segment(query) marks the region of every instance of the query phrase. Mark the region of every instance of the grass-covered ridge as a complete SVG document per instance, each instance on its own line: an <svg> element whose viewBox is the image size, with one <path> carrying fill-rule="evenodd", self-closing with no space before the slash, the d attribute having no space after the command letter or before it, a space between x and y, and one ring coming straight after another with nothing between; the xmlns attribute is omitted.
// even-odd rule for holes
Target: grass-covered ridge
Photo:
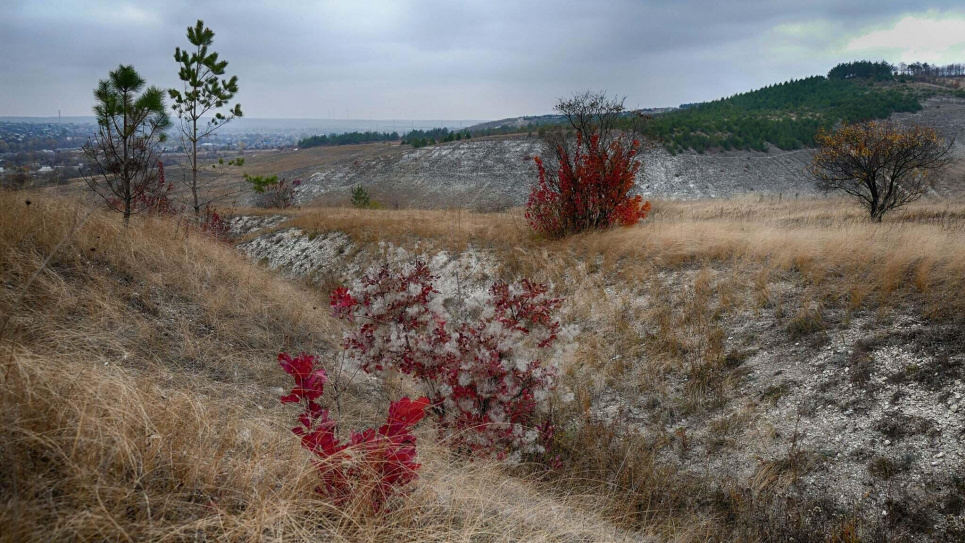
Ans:
<svg viewBox="0 0 965 543"><path fill-rule="evenodd" d="M768 142L786 151L814 145L814 134L822 127L828 127L839 121L856 122L887 117L896 112L915 112L922 108L919 97L906 85L872 83L865 80L831 79L821 76L812 77L773 85L761 89L695 105L655 117L650 124L650 133L674 153L690 148L700 152L713 148L766 151Z"/></svg>

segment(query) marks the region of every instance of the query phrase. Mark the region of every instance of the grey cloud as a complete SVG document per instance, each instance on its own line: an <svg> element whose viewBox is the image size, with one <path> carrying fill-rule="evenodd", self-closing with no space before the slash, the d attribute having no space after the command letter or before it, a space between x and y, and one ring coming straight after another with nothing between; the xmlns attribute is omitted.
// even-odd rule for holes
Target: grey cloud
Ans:
<svg viewBox="0 0 965 543"><path fill-rule="evenodd" d="M239 99L251 117L325 117L332 111L370 118L492 118L549 111L554 98L582 88L607 89L626 95L633 105L656 106L713 98L765 84L826 71L833 59L824 40L801 35L777 44L769 31L778 25L828 21L841 35L895 19L910 10L908 2L863 0L848 2L824 0L815 2L746 0L634 1L521 1L386 0L331 2L245 2L172 0L163 4L92 2L1 2L0 35L0 115L65 113L88 114L93 85L118 63L132 63L154 84L170 86L176 83L172 49L185 43L184 28L201 17L217 32L216 47L242 81ZM936 0L914 10L959 10L959 2ZM779 47L802 52L789 58Z"/></svg>

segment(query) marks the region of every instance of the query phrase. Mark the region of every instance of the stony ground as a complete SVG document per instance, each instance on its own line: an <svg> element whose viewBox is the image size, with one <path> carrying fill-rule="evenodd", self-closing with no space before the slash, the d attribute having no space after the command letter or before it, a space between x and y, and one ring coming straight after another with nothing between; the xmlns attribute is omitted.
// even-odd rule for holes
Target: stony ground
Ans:
<svg viewBox="0 0 965 543"><path fill-rule="evenodd" d="M792 283L771 284L769 300L762 308L726 313L716 325L723 335L726 367L715 370L727 386L719 395L707 393L695 401L685 372L668 372L657 387L645 373L652 364L643 357L627 361L630 369L617 380L600 377L591 410L599 419L623 423L651 437L663 460L699 475L710 475L722 481L735 480L820 503L818 514L832 516L857 511L911 532L965 535L965 401L965 334L959 324L936 324L904 312L824 312L819 327L787 314L798 293ZM328 285L350 283L375 261L402 264L418 257L427 260L440 281L440 290L450 299L464 298L485 287L500 272L496 257L483 250L470 249L458 254L435 250L430 243L403 248L386 242L361 247L342 233L309 234L293 228L278 228L278 218L235 218L233 224L250 236L239 248L253 259L290 276ZM596 317L564 305L561 362L582 342L581 332L593 328ZM610 298L642 309L652 302L650 295L637 286L611 282L603 288ZM687 299L698 269L667 272L662 279L669 289ZM652 332L641 322L631 323L643 342Z"/></svg>

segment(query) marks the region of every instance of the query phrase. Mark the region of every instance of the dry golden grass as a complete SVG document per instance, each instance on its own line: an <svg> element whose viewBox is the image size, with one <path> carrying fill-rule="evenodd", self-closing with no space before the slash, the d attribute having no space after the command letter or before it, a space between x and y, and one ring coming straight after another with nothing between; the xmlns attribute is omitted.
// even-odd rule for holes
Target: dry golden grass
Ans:
<svg viewBox="0 0 965 543"><path fill-rule="evenodd" d="M308 457L289 430L294 414L277 403L278 390L287 380L273 360L281 349L313 351L325 355L340 333L326 313L324 297L254 266L228 246L216 244L170 219L136 218L126 230L118 218L70 202L33 194L0 194L0 335L0 497L0 540L261 540L390 541L619 540L627 537L602 520L585 497L550 492L526 478L512 477L499 466L486 462L468 463L433 443L431 425L421 430L422 479L411 496L383 518L370 518L354 505L340 510L314 494L315 476ZM373 422L384 407L350 389L342 418L351 426Z"/></svg>
<svg viewBox="0 0 965 543"><path fill-rule="evenodd" d="M474 213L463 210L377 211L342 208L309 208L291 211L289 224L310 232L342 231L361 242L384 240L406 243L415 239L432 240L442 249L461 250L470 245L494 250L509 274L527 275L551 280L560 278L564 271L572 271L574 259L589 265L599 265L626 278L649 276L655 271L700 267L722 267L752 274L761 291L778 275L794 274L804 285L813 286L819 301L848 304L851 308L893 306L910 302L922 302L926 313L939 318L965 315L965 301L958 296L965 284L965 202L956 200L931 200L917 203L887 215L882 224L875 224L847 199L802 199L746 198L726 201L656 202L653 215L638 227L578 235L559 241L546 242L532 236L522 210L488 214Z"/></svg>

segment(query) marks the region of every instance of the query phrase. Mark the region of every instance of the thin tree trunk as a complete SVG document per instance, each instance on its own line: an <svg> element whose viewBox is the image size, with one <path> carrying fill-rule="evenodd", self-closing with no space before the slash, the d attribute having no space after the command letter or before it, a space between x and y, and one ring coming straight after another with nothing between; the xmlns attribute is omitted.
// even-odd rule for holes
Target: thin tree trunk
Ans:
<svg viewBox="0 0 965 543"><path fill-rule="evenodd" d="M191 187L196 217L200 217L200 207L197 186L197 174L198 170L197 165L197 138L196 119L193 122L194 130L193 128L192 149L192 180Z"/></svg>
<svg viewBox="0 0 965 543"><path fill-rule="evenodd" d="M196 217L200 218L200 207L198 195L197 176L198 169L197 162L197 143L198 139L197 130L198 115L197 111L198 95L194 95L191 112L192 130L192 135L191 139L192 145L192 180L191 187ZM201 67L200 63L201 55L201 47L198 45L197 56L200 61L196 64L195 73L195 80L200 79L200 75ZM193 90L197 92L197 87Z"/></svg>
<svg viewBox="0 0 965 543"><path fill-rule="evenodd" d="M125 227L129 224L129 220L131 215L131 205L132 201L131 190L131 180L129 175L128 160L129 162L128 151L128 116L129 98L126 92L124 94L124 118L122 140L123 157L122 166L124 201L124 209L123 220Z"/></svg>

